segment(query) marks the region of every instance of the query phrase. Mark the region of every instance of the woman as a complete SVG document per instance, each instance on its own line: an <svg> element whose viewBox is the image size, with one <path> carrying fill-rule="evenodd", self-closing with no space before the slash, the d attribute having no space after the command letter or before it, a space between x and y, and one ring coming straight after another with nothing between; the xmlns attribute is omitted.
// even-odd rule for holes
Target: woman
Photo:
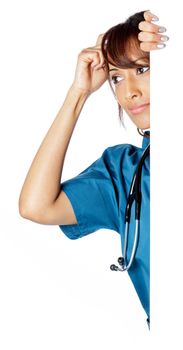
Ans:
<svg viewBox="0 0 183 350"><path fill-rule="evenodd" d="M50 224L59 225L61 229L69 238L74 239L81 237L102 228L112 229L121 235L122 247L124 251L125 213L126 204L133 176L144 150L149 144L148 133L144 134L142 148L123 144L107 148L99 159L77 176L60 184L65 155L74 129L82 109L88 97L101 86L108 79L117 99L120 111L125 110L138 129L150 129L150 102L149 83L150 79L149 62L149 50L163 48L168 37L162 34L166 29L151 22L158 18L147 11L138 13L130 17L127 21L112 28L103 35L99 36L95 47L84 49L79 55L74 80L69 90L63 105L43 141L35 157L25 180L19 199L19 208L21 216L30 220L43 224ZM141 186L143 195L141 212L140 216L139 239L134 250L135 255L128 272L149 319L150 314L149 307L149 238L150 232L149 215L150 204L149 199L149 156L147 156L143 164ZM132 205L132 218L129 228L129 237L126 256L128 262L132 251L135 226L134 219L134 205ZM121 259L119 264L123 265L125 260Z"/></svg>

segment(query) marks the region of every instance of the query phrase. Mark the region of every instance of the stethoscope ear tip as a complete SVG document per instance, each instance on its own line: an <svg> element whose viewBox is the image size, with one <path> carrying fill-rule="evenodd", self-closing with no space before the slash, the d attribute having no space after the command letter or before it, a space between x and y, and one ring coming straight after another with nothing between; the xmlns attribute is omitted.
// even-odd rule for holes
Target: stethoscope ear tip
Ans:
<svg viewBox="0 0 183 350"><path fill-rule="evenodd" d="M110 269L113 271L118 271L118 266L117 266L113 264L110 266Z"/></svg>
<svg viewBox="0 0 183 350"><path fill-rule="evenodd" d="M118 260L118 262L120 266L124 266L125 262L123 257L119 257Z"/></svg>

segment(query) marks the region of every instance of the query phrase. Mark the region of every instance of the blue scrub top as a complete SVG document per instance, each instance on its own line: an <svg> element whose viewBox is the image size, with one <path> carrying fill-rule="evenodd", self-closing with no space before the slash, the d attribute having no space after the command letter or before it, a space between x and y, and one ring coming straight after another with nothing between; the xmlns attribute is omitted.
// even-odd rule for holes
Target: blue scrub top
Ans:
<svg viewBox="0 0 183 350"><path fill-rule="evenodd" d="M66 194L70 201L77 219L77 224L73 225L59 225L60 228L68 238L73 239L80 238L103 228L113 230L120 234L122 245L124 241L125 223L125 212L127 199L135 170L144 150L151 140L144 137L141 149L131 144L121 144L109 147L103 152L102 156L77 176L62 183L61 188ZM149 319L150 316L150 157L147 157L143 166L141 183L142 197L139 237L135 258L131 267L128 272L143 307ZM132 207L128 241L127 260L131 254L135 229L135 211L133 205Z"/></svg>

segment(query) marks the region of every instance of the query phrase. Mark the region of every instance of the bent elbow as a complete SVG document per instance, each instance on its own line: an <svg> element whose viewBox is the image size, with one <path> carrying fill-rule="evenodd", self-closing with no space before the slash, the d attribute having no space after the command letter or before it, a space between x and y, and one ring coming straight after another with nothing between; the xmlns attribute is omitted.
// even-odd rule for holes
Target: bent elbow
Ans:
<svg viewBox="0 0 183 350"><path fill-rule="evenodd" d="M35 205L31 203L27 203L20 201L19 204L19 215L25 219L32 221L36 223L45 225L53 223L49 221L49 211L47 207L38 207Z"/></svg>
<svg viewBox="0 0 183 350"><path fill-rule="evenodd" d="M38 223L40 222L39 217L39 212L36 207L32 206L29 204L25 202L20 199L19 200L19 213L22 218L33 221Z"/></svg>
<svg viewBox="0 0 183 350"><path fill-rule="evenodd" d="M32 210L30 210L30 208L25 204L19 203L19 213L22 218L34 221L33 218L34 220L34 215Z"/></svg>

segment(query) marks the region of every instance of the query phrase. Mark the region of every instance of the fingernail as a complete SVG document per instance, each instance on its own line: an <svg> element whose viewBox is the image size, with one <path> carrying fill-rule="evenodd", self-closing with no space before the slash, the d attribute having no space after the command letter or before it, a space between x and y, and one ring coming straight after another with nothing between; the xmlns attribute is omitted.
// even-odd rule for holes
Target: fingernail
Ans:
<svg viewBox="0 0 183 350"><path fill-rule="evenodd" d="M157 44L157 48L160 49L164 48L166 45L164 44Z"/></svg>
<svg viewBox="0 0 183 350"><path fill-rule="evenodd" d="M167 36L162 36L161 39L161 41L165 42L169 40L169 37Z"/></svg>
<svg viewBox="0 0 183 350"><path fill-rule="evenodd" d="M161 27L158 29L158 33L162 33L166 31L166 28L165 27Z"/></svg>
<svg viewBox="0 0 183 350"><path fill-rule="evenodd" d="M92 67L93 69L96 68L97 64L96 63L92 63L91 65L91 69Z"/></svg>
<svg viewBox="0 0 183 350"><path fill-rule="evenodd" d="M159 19L157 16L153 15L152 16L152 21L158 21Z"/></svg>

